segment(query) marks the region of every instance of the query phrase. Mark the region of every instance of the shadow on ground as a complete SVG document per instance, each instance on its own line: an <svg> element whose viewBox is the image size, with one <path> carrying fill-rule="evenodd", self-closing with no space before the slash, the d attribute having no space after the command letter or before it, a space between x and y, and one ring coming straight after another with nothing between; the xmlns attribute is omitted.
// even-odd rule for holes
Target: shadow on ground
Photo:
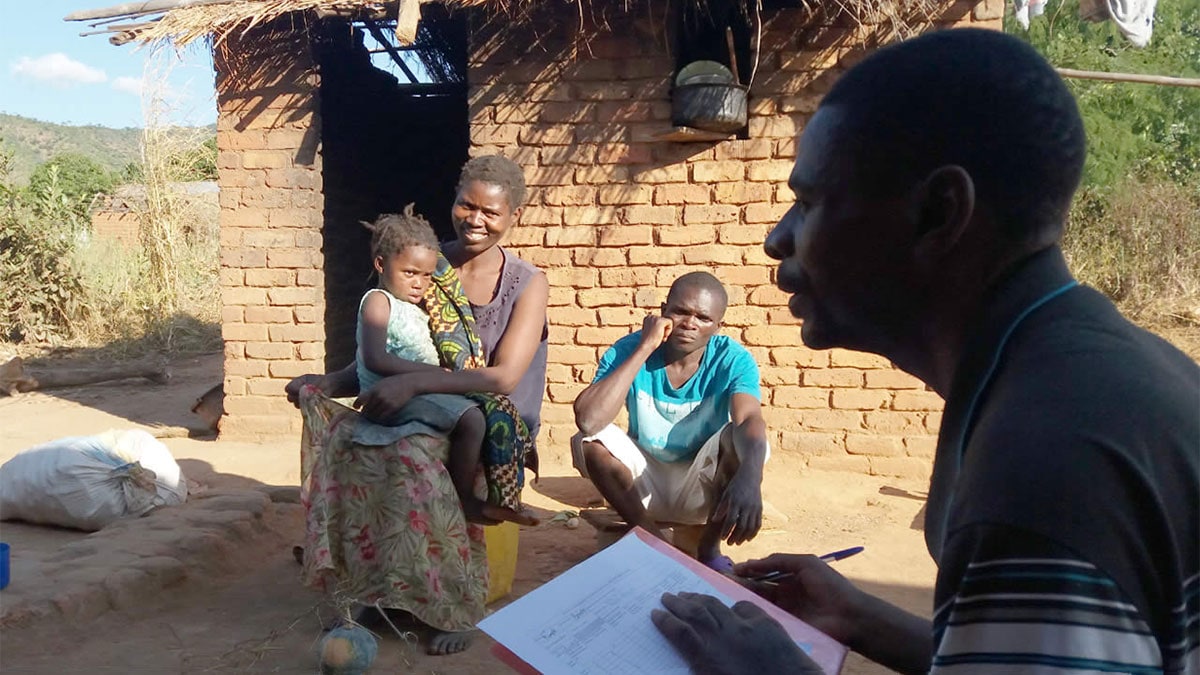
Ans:
<svg viewBox="0 0 1200 675"><path fill-rule="evenodd" d="M883 486L878 490L881 495L900 497L915 500L921 502L920 509L913 518L910 524L911 529L919 531L923 531L926 511L926 501L928 497L928 493L924 491L912 491L890 486Z"/></svg>
<svg viewBox="0 0 1200 675"><path fill-rule="evenodd" d="M590 481L580 476L549 476L538 478L530 483L534 491L558 502L580 509L603 506L603 498L594 487Z"/></svg>
<svg viewBox="0 0 1200 675"><path fill-rule="evenodd" d="M214 469L211 463L203 460L187 458L181 458L176 461L189 482L189 490L192 483L197 483L204 489L230 490L237 489L262 489L270 486L260 481L246 476L229 473L222 473ZM298 494L298 486L293 488Z"/></svg>
<svg viewBox="0 0 1200 675"><path fill-rule="evenodd" d="M196 435L205 426L201 418L191 412L191 407L200 396L222 380L222 353L180 356L169 362L170 381L163 385L140 379L129 379L57 389L21 393L11 397L0 397L0 417L4 418L5 431L0 450L14 451L63 436L96 433L112 428L144 427L159 436L178 436ZM79 362L53 359L38 367L67 368Z"/></svg>

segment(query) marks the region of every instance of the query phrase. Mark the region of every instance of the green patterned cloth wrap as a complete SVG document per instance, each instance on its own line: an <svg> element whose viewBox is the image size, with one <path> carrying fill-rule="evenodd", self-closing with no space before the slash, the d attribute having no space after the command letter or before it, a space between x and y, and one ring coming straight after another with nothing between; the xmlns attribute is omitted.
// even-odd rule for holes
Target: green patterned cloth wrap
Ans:
<svg viewBox="0 0 1200 675"><path fill-rule="evenodd" d="M524 469L527 464L536 470L536 448L525 424L512 402L504 395L488 393L471 393L466 396L479 405L485 417L487 431L481 453L488 493L489 503L516 510L520 508L520 494L524 484ZM430 316L430 327L443 367L455 370L482 368L487 365L487 359L477 332L474 318L469 302L456 272L443 255L439 254L438 266L426 296L426 310Z"/></svg>

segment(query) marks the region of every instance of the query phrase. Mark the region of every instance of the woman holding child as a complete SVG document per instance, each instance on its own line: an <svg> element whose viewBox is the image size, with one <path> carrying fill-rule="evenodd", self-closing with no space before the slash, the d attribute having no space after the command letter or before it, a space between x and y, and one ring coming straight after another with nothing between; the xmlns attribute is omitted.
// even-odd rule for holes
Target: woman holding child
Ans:
<svg viewBox="0 0 1200 675"><path fill-rule="evenodd" d="M536 455L522 451L537 434L545 385L548 283L544 274L498 245L518 219L526 192L521 168L510 160L495 156L474 158L463 167L451 216L456 239L431 252L425 224L408 213L389 224L383 218L374 225L373 253L382 288L365 295L360 312L359 358L348 368L322 376L310 375L295 379L287 387L289 399L300 403L305 419L302 477L307 519L304 564L305 583L365 604L407 611L434 630L429 653L453 653L467 647L467 633L483 616L488 577L482 525L502 519L528 521L503 494L519 490L522 464L536 469ZM410 320L403 341L395 330L400 317L420 316L429 314L436 359ZM487 499L478 486L469 494L481 464L487 475ZM358 414L328 398L357 395ZM405 340L412 350L392 349Z"/></svg>

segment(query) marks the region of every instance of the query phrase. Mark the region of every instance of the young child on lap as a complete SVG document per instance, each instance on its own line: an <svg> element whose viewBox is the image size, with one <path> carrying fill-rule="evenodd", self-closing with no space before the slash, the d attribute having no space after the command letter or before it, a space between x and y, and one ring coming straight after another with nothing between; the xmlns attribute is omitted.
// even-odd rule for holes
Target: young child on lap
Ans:
<svg viewBox="0 0 1200 675"><path fill-rule="evenodd" d="M361 391L365 391L385 377L441 368L439 355L432 336L429 316L424 309L424 297L437 267L439 246L436 236L428 222L414 213L410 204L402 214L383 215L367 226L372 232L371 253L380 284L363 295L358 316L356 366ZM477 404L463 396L428 394L415 397L405 408L419 404L424 424L447 431L451 454L446 464L468 520L479 522L506 520L525 521L524 517L508 508L488 503L475 496L474 487L487 427L484 414Z"/></svg>

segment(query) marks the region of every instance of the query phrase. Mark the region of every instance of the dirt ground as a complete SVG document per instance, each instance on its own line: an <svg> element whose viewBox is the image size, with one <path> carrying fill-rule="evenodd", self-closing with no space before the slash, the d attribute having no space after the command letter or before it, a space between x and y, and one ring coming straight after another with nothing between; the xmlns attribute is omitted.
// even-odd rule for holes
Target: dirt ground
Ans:
<svg viewBox="0 0 1200 675"><path fill-rule="evenodd" d="M213 549L207 555L223 559L181 579L131 608L109 611L87 620L44 619L6 627L0 635L0 669L7 673L315 673L314 646L331 614L318 595L301 587L290 547L302 539L302 514L298 505L279 503L265 522L266 531L231 552ZM926 552L920 527L926 486L923 482L807 471L799 460L781 453L770 462L763 494L787 519L778 519L753 542L728 552L738 561L780 551L821 553L857 545L865 546L865 553L837 563L838 569L866 588L914 612L929 615L935 569ZM147 428L196 424L189 410L194 399L219 380L221 355L185 358L173 364L173 380L165 386L131 381L0 399L0 463L26 447L64 436L90 434L113 428ZM190 480L204 492L299 484L297 438L258 444L166 438L166 442ZM596 551L595 531L585 524L573 530L554 523L521 531L517 582L508 603ZM0 537L14 547L11 587L0 593L0 608L26 595L52 592L57 580L37 573L39 562L84 537L82 533L2 522ZM465 654L429 658L416 646L395 635L384 636L373 672L452 673L502 673L502 667L489 654L490 641L482 635ZM544 474L526 490L525 500L544 515L586 506L598 497L560 458L566 453L547 450ZM843 672L853 675L889 672L852 655Z"/></svg>

